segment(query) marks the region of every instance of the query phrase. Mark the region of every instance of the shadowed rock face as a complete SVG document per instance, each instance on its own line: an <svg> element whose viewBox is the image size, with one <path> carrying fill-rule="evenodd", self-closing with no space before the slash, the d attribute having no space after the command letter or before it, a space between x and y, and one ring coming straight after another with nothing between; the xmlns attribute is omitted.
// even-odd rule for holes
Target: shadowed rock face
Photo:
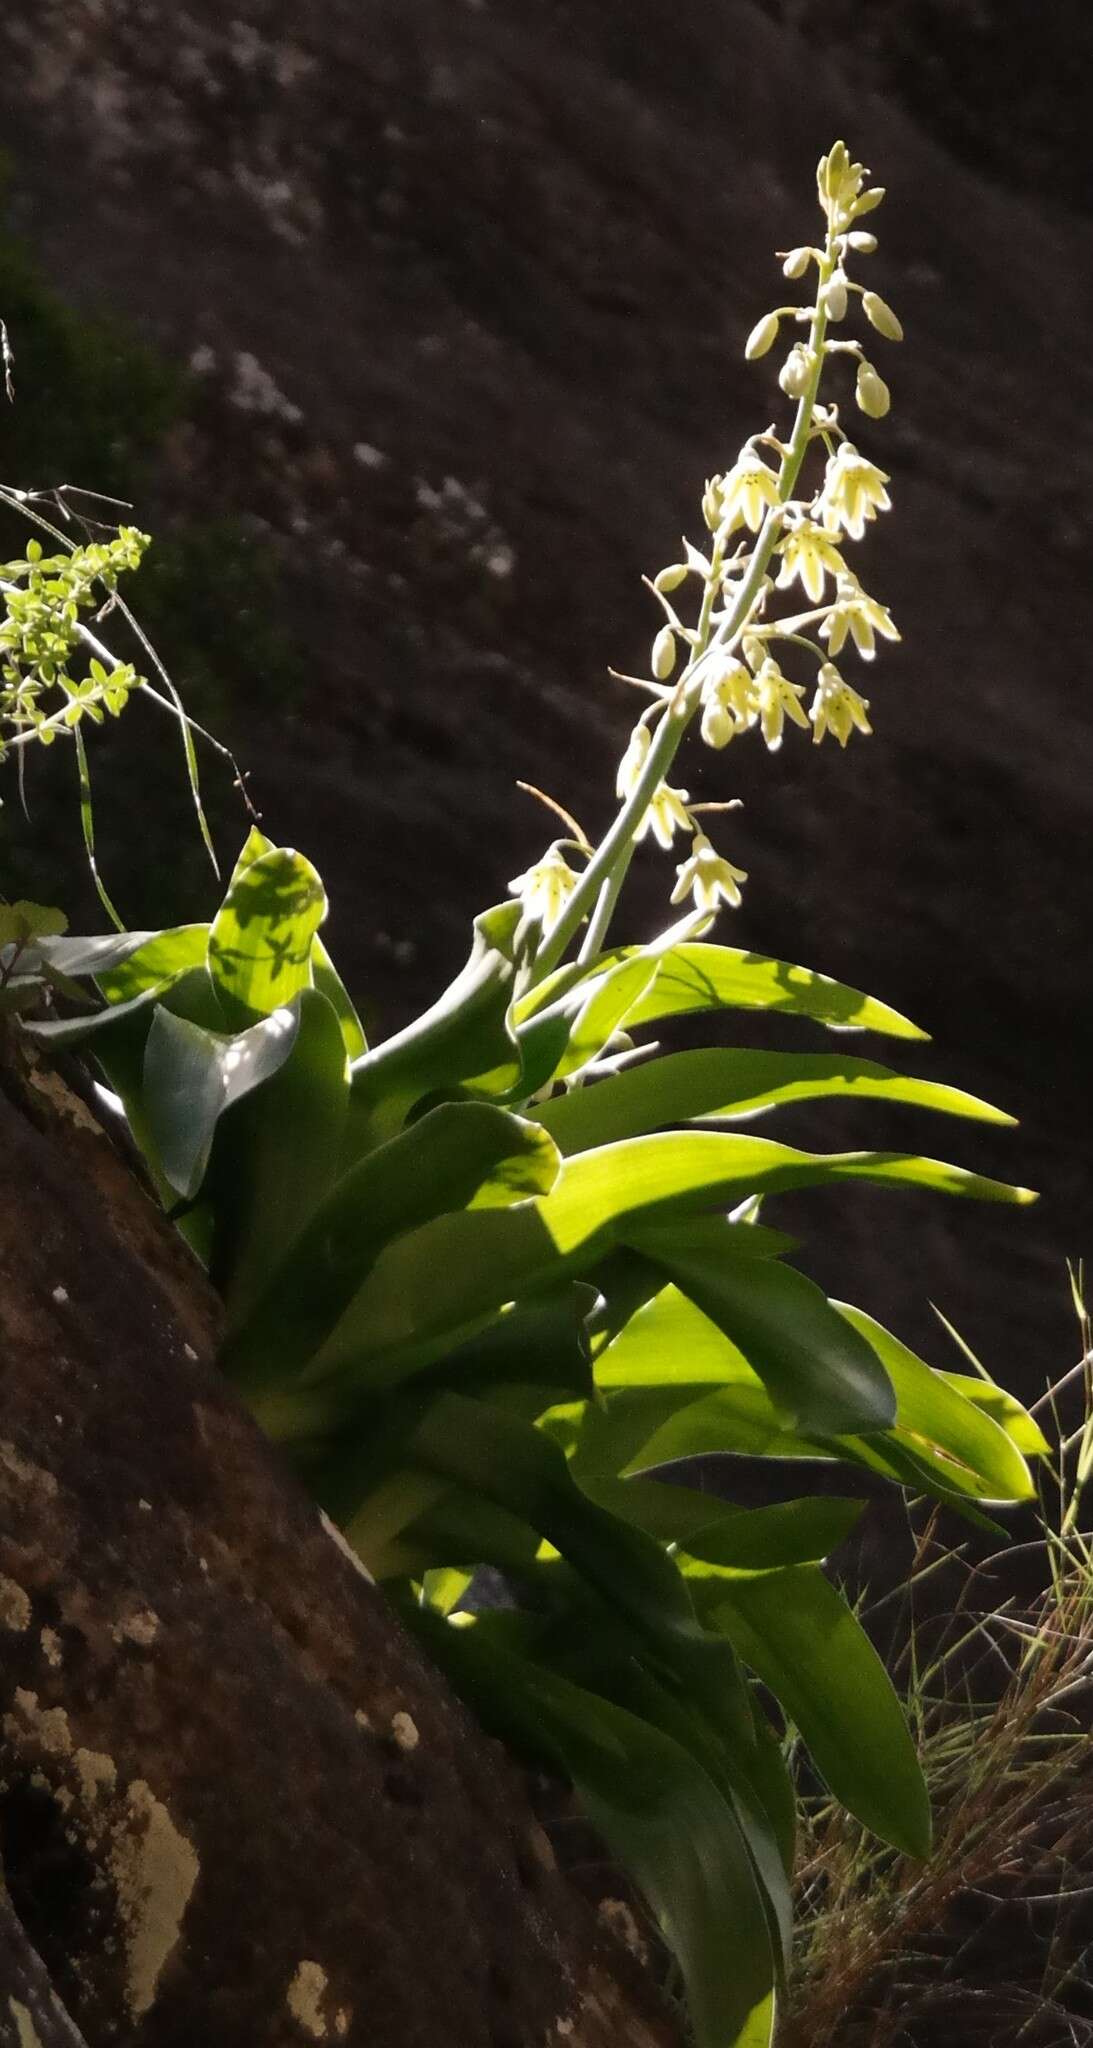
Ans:
<svg viewBox="0 0 1093 2048"><path fill-rule="evenodd" d="M0 2048L194 2048L289 2048L320 2041L370 2048L671 2048L678 2038L631 1958L564 1882L512 1768L425 1665L344 1545L301 1493L206 1362L217 1315L203 1282L72 1096L33 1067L22 1082L0 1047ZM49 1127L39 1132L12 1096Z"/></svg>
<svg viewBox="0 0 1093 2048"><path fill-rule="evenodd" d="M771 759L750 743L686 763L691 794L747 799L725 832L752 881L729 936L873 989L917 1018L937 1041L916 1062L1021 1114L1019 1134L934 1125L917 1116L798 1118L786 1131L821 1146L888 1141L938 1151L1046 1191L1033 1215L865 1195L783 1206L789 1227L823 1221L815 1274L939 1354L924 1297L938 1298L1003 1379L1029 1395L1071 1361L1064 1258L1088 1244L1089 751L1093 709L1084 670L1093 603L1085 562L1093 226L1059 201L1037 94L1001 104L1006 77L1072 75L1071 10L959 9L903 5L877 10L596 0L515 10L494 0L333 0L309 14L275 4L86 7L51 1L0 22L15 223L76 303L108 302L195 372L183 419L167 440L138 510L145 524L166 526L182 512L245 512L278 553L278 614L309 650L300 697L260 711L262 676L226 722L253 770L268 829L311 852L332 886L332 946L377 1021L398 1025L461 957L469 918L540 845L543 826L513 784L519 774L557 793L594 828L632 705L604 669L643 664L654 619L638 584L696 530L702 479L781 406L770 362L744 369L742 340L780 281L770 251L808 233L814 160L842 132L890 187L874 281L905 319L907 347L887 354L895 411L861 438L892 475L895 510L855 559L869 588L891 604L905 641L867 676L876 738L841 755L798 742ZM133 831L154 833L163 784L146 796L144 770L99 810L104 862L118 889ZM647 861L635 889L635 924L647 930L662 907L671 870ZM980 16L995 19L994 66L972 63ZM155 913L136 876L124 904L135 923Z"/></svg>

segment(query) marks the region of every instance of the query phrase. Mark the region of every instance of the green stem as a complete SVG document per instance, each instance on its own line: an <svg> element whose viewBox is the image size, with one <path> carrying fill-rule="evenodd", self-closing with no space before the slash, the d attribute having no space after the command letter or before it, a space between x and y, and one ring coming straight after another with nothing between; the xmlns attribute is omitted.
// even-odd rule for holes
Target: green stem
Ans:
<svg viewBox="0 0 1093 2048"><path fill-rule="evenodd" d="M579 957L582 962L594 959L602 949L613 911L633 857L636 831L659 784L666 778L687 730L700 706L702 670L714 650L732 646L747 626L783 525L784 509L792 497L806 453L822 369L826 318L819 296L834 264L830 236L818 280L817 309L810 328L809 347L815 357L809 383L799 402L792 434L778 473L778 505L770 509L761 527L749 567L728 615L711 635L709 628L716 587L712 576L706 588L698 630L702 637L656 729L648 755L634 787L590 861L559 920L537 955L534 980L540 980L558 964L586 916L592 917Z"/></svg>

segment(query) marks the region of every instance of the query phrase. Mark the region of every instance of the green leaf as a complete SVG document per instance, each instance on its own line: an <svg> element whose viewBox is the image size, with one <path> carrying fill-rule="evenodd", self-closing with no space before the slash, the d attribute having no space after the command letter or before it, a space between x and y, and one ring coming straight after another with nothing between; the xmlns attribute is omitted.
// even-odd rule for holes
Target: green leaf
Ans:
<svg viewBox="0 0 1093 2048"><path fill-rule="evenodd" d="M884 1840L914 1857L926 1857L930 1846L929 1799L900 1704L881 1661L844 1599L815 1566L805 1565L759 1575L733 1574L704 1560L681 1559L703 1619L724 1631L746 1664L769 1686L801 1733L816 1766L837 1799Z"/></svg>
<svg viewBox="0 0 1093 2048"><path fill-rule="evenodd" d="M559 1168L556 1147L537 1126L486 1104L462 1103L437 1107L344 1174L281 1264L250 1316L229 1338L222 1359L224 1369L254 1389L277 1384L313 1360L386 1245L450 1207L459 1209L474 1200L517 1200L550 1186ZM477 1222L499 1221L499 1211L472 1212Z"/></svg>
<svg viewBox="0 0 1093 2048"><path fill-rule="evenodd" d="M273 848L234 873L226 897L209 930L207 958L210 974L231 1021L265 1016L288 1005L311 981L311 945L328 908L322 880L310 862L291 848Z"/></svg>
<svg viewBox="0 0 1093 2048"><path fill-rule="evenodd" d="M448 1214L391 1246L355 1296L325 1356L325 1369L332 1373L370 1356L376 1369L396 1373L418 1369L510 1300L554 1283L568 1273L578 1278L638 1221L706 1211L758 1192L860 1179L882 1183L923 1185L954 1193L1007 1201L1031 1199L1025 1192L913 1155L869 1153L815 1155L743 1135L690 1132L636 1139L564 1160L555 1188L545 1197L499 1214Z"/></svg>
<svg viewBox="0 0 1093 2048"><path fill-rule="evenodd" d="M927 1365L876 1320L849 1304L833 1303L839 1314L870 1346L883 1365L895 1389L901 1437L911 1438L911 1448L961 1463L974 1480L979 1496L1003 1500L1029 1499L1036 1493L1026 1462L1010 1436L980 1405ZM975 1386L989 1392L988 1382L976 1381Z"/></svg>
<svg viewBox="0 0 1093 2048"><path fill-rule="evenodd" d="M483 1495L528 1522L548 1539L599 1594L626 1616L654 1647L700 1647L701 1640L679 1572L660 1545L593 1503L576 1485L560 1448L535 1427L488 1404L448 1392L433 1404L409 1440L413 1461Z"/></svg>
<svg viewBox="0 0 1093 2048"><path fill-rule="evenodd" d="M67 977L93 976L109 1002L126 1001L205 961L207 925L193 925L162 932L129 932L83 937L43 938L34 948L48 966Z"/></svg>
<svg viewBox="0 0 1093 2048"><path fill-rule="evenodd" d="M299 1005L278 1010L243 1032L232 1036L216 1033L173 1013L161 1003L155 1008L145 1050L143 1084L145 1123L156 1159L168 1183L185 1199L193 1198L202 1184L219 1116L239 1099L278 1071L292 1051L299 1027Z"/></svg>
<svg viewBox="0 0 1093 2048"><path fill-rule="evenodd" d="M1017 1450L1027 1456L1049 1456L1053 1447L1031 1413L1012 1395L989 1379L979 1376L939 1370L936 1375L1003 1429Z"/></svg>
<svg viewBox="0 0 1093 2048"><path fill-rule="evenodd" d="M794 1054L704 1048L664 1056L587 1087L560 1096L540 1107L539 1117L566 1155L687 1121L738 1116L798 1100L839 1097L897 1102L999 1123L1011 1123L1015 1120L964 1091L897 1075L877 1063L842 1055Z"/></svg>
<svg viewBox="0 0 1093 2048"><path fill-rule="evenodd" d="M631 1029L669 1016L724 1008L771 1009L807 1016L831 1028L867 1029L902 1038L926 1038L926 1034L884 1003L808 969L741 950L700 942L681 944L663 960L651 990L630 1015Z"/></svg>
<svg viewBox="0 0 1093 2048"><path fill-rule="evenodd" d="M851 1534L865 1507L863 1500L830 1496L807 1496L754 1509L730 1508L688 1535L684 1547L693 1558L737 1571L759 1572L821 1562Z"/></svg>
<svg viewBox="0 0 1093 2048"><path fill-rule="evenodd" d="M353 1062L367 1052L367 1038L356 1010L341 980L321 939L317 937L312 942L311 958L314 987L322 993L331 1004L338 1018L347 1057Z"/></svg>
<svg viewBox="0 0 1093 2048"><path fill-rule="evenodd" d="M506 902L475 919L473 949L465 967L435 1004L407 1027L354 1062L352 1080L356 1150L397 1133L411 1108L428 1094L481 1080L486 1093L501 1095L515 1087L521 1076L521 1061L508 1015L515 977L515 944L521 906Z"/></svg>
<svg viewBox="0 0 1093 2048"><path fill-rule="evenodd" d="M269 1282L282 1257L331 1189L340 1155L348 1098L348 1065L340 1020L329 1000L316 989L304 989L293 1006L299 1020L295 1040L284 1063L222 1119L217 1131L206 1190L215 1209L209 1273L226 1302L229 1323L236 1322ZM252 1030L258 1033L274 1024L271 1018Z"/></svg>
<svg viewBox="0 0 1093 2048"><path fill-rule="evenodd" d="M896 1419L896 1398L890 1381L873 1348L848 1327L819 1288L797 1271L773 1261L734 1257L731 1227L709 1217L672 1225L646 1226L632 1233L630 1241L700 1308L734 1344L762 1380L780 1414L801 1432L831 1435L884 1429Z"/></svg>
<svg viewBox="0 0 1093 2048"><path fill-rule="evenodd" d="M10 904L0 904L0 949L12 943L24 946L28 941L59 936L67 931L67 917L58 909L22 899Z"/></svg>
<svg viewBox="0 0 1093 2048"><path fill-rule="evenodd" d="M428 1649L491 1732L570 1778L591 1821L646 1895L682 1968L696 2048L728 2048L770 1998L775 1974L766 1916L753 1864L736 1815L711 1778L685 1747L639 1717L483 1639L481 1628L453 1626L424 1611L412 1619Z"/></svg>

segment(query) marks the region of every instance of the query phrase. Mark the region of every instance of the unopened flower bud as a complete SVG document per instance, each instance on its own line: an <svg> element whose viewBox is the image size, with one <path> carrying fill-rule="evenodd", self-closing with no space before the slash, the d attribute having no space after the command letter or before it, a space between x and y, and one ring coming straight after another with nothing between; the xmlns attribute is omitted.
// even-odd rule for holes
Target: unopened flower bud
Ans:
<svg viewBox="0 0 1093 2048"><path fill-rule="evenodd" d="M676 563L668 566L661 570L654 579L653 587L658 593L666 595L672 593L685 581L688 571L686 563Z"/></svg>
<svg viewBox="0 0 1093 2048"><path fill-rule="evenodd" d="M782 264L783 274L789 279L798 280L805 274L813 252L809 246L800 246L792 249L786 253Z"/></svg>
<svg viewBox="0 0 1093 2048"><path fill-rule="evenodd" d="M867 318L876 331L886 338L895 342L903 341L903 328L897 316L884 300L871 291L866 291L862 298L863 309Z"/></svg>
<svg viewBox="0 0 1093 2048"><path fill-rule="evenodd" d="M885 197L885 187L874 187L862 192L854 199L850 210L855 218L867 213L878 207Z"/></svg>
<svg viewBox="0 0 1093 2048"><path fill-rule="evenodd" d="M847 307L847 284L845 275L841 268L837 268L821 291L820 298L822 309L830 320L838 322L844 318Z"/></svg>
<svg viewBox="0 0 1093 2048"><path fill-rule="evenodd" d="M889 411L891 402L890 391L871 364L864 360L859 365L856 384L856 401L860 410L871 419L882 419Z"/></svg>
<svg viewBox="0 0 1093 2048"><path fill-rule="evenodd" d="M702 511L705 524L711 532L716 532L721 523L722 513L722 477L715 477L707 482L702 502Z"/></svg>
<svg viewBox="0 0 1093 2048"><path fill-rule="evenodd" d="M860 253L875 253L877 246L877 237L869 231L855 231L850 232L846 238L849 247Z"/></svg>
<svg viewBox="0 0 1093 2048"><path fill-rule="evenodd" d="M745 346L745 358L750 361L758 359L767 353L777 337L779 326L779 315L772 311L762 318L751 331Z"/></svg>
<svg viewBox="0 0 1093 2048"><path fill-rule="evenodd" d="M658 633L653 644L651 663L653 675L658 680L663 681L670 677L676 665L676 642L673 628L666 624Z"/></svg>
<svg viewBox="0 0 1093 2048"><path fill-rule="evenodd" d="M813 356L805 344L797 343L791 350L779 374L779 384L784 393L792 399L797 400L803 396L807 388L814 365Z"/></svg>

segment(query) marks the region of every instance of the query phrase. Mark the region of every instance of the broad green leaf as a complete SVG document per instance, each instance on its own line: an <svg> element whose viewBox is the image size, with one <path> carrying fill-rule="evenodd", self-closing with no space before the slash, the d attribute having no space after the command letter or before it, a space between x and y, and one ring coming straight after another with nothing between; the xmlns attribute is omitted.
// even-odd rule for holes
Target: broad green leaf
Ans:
<svg viewBox="0 0 1093 2048"><path fill-rule="evenodd" d="M930 1802L902 1710L882 1662L843 1598L816 1567L808 1565L752 1576L686 1557L682 1564L704 1620L724 1631L744 1661L773 1692L799 1730L817 1768L838 1800L879 1836L909 1854L924 1858L930 1847Z"/></svg>
<svg viewBox="0 0 1093 2048"><path fill-rule="evenodd" d="M663 1056L590 1086L561 1095L540 1107L539 1117L566 1155L639 1135L666 1126L699 1119L731 1118L799 1100L836 1097L892 1101L999 1123L1013 1123L1012 1118L960 1090L895 1074L878 1064L849 1056L705 1049Z"/></svg>
<svg viewBox="0 0 1093 2048"><path fill-rule="evenodd" d="M561 1449L536 1428L488 1403L446 1393L434 1403L411 1437L411 1457L429 1470L476 1491L525 1520L547 1538L600 1595L626 1615L654 1646L700 1647L702 1641L678 1570L661 1546L592 1502L576 1485Z"/></svg>
<svg viewBox="0 0 1093 2048"><path fill-rule="evenodd" d="M556 1148L538 1126L487 1104L459 1103L437 1108L363 1159L341 1178L286 1256L252 1312L228 1340L221 1363L253 1389L276 1385L311 1360L343 1313L385 1245L450 1208L461 1209L474 1199L516 1201L550 1186L559 1168ZM504 1211L469 1211L476 1223L500 1221Z"/></svg>
<svg viewBox="0 0 1093 2048"><path fill-rule="evenodd" d="M58 909L23 899L10 903L0 903L0 952L9 945L26 946L29 941L59 937L67 931L67 917Z"/></svg>
<svg viewBox="0 0 1093 2048"><path fill-rule="evenodd" d="M338 1018L346 1053L349 1060L356 1060L367 1052L367 1040L361 1021L321 939L317 935L312 942L311 956L313 985L331 1004Z"/></svg>
<svg viewBox="0 0 1093 2048"><path fill-rule="evenodd" d="M832 1028L867 1029L902 1038L924 1038L928 1035L885 1004L814 971L737 949L701 942L680 944L663 960L651 990L630 1015L630 1029L674 1015L727 1008L779 1010L806 1016Z"/></svg>
<svg viewBox="0 0 1093 2048"><path fill-rule="evenodd" d="M184 1198L193 1198L202 1183L219 1117L235 1102L275 1074L291 1054L299 1027L299 1005L280 1009L240 1034L218 1034L175 1014L161 1003L154 1011L144 1055L143 1091L145 1124L157 1162L169 1184Z"/></svg>
<svg viewBox="0 0 1093 2048"><path fill-rule="evenodd" d="M229 890L238 882L245 870L261 857L275 850L275 845L260 829L257 825L252 825L234 866L229 882Z"/></svg>
<svg viewBox="0 0 1093 2048"><path fill-rule="evenodd" d="M983 1377L940 1370L936 1375L1004 1430L1016 1449L1026 1456L1050 1456L1051 1445L1032 1415L1016 1398L1001 1387Z"/></svg>
<svg viewBox="0 0 1093 2048"><path fill-rule="evenodd" d="M761 1379L780 1413L796 1429L812 1434L861 1433L885 1428L896 1419L896 1398L875 1346L866 1342L829 1303L822 1291L802 1274L775 1261L734 1256L732 1227L712 1217L637 1229L630 1240L732 1341Z"/></svg>
<svg viewBox="0 0 1093 2048"><path fill-rule="evenodd" d="M805 1496L755 1509L730 1508L689 1535L683 1547L693 1558L737 1571L760 1572L822 1562L851 1534L865 1507L863 1500L830 1496Z"/></svg>
<svg viewBox="0 0 1093 2048"><path fill-rule="evenodd" d="M327 900L321 879L309 860L291 848L274 848L237 870L209 931L207 957L215 987L233 1023L238 1013L251 1019L287 1006L311 981L312 942L327 913Z"/></svg>
<svg viewBox="0 0 1093 2048"><path fill-rule="evenodd" d="M114 1036L133 1018L145 1012L149 1021L154 1009L173 988L173 981L167 980L147 988L125 1001L109 1005L89 1015L72 1018L36 1021L24 1026L30 1034L57 1051L65 1050L89 1040L104 1041ZM95 1043L91 1049L101 1058L100 1043Z"/></svg>
<svg viewBox="0 0 1093 2048"><path fill-rule="evenodd" d="M1027 1193L912 1154L858 1152L818 1156L745 1135L690 1132L641 1138L567 1159L550 1194L499 1214L446 1214L390 1248L358 1291L324 1353L322 1372L334 1374L369 1357L376 1379L420 1368L510 1300L585 1271L638 1221L721 1208L754 1193L857 1179L931 1187L951 1193L1008 1201L1032 1199Z"/></svg>
<svg viewBox="0 0 1093 2048"><path fill-rule="evenodd" d="M521 1060L508 1016L515 977L515 944L521 906L506 902L475 919L473 949L465 967L435 1004L407 1027L355 1061L352 1069L353 1115L358 1150L397 1133L413 1105L430 1093L455 1089L482 1077L488 1093L501 1095L513 1088L521 1077Z"/></svg>
<svg viewBox="0 0 1093 2048"><path fill-rule="evenodd" d="M768 2006L775 1976L766 1917L755 1873L737 1817L717 1787L684 1746L632 1714L530 1662L482 1640L480 1627L460 1628L425 1612L412 1618L426 1646L489 1729L526 1754L570 1777L591 1821L647 1896L684 1973L695 2048L729 2048L759 2009Z"/></svg>
<svg viewBox="0 0 1093 2048"><path fill-rule="evenodd" d="M111 1005L127 1001L147 990L169 984L183 974L204 965L209 929L208 924L192 924L149 935L128 955L111 963L102 963L89 969L81 968L76 972L92 972L102 994Z"/></svg>
<svg viewBox="0 0 1093 2048"><path fill-rule="evenodd" d="M341 1024L333 1005L316 989L304 989L292 1005L299 1021L294 1042L284 1063L221 1120L215 1138L207 1183L216 1218L209 1262L210 1275L226 1303L229 1324L236 1322L269 1282L279 1262L331 1188L341 1148L348 1096L348 1066ZM280 1012L243 1035L248 1038L270 1027Z"/></svg>
<svg viewBox="0 0 1093 2048"><path fill-rule="evenodd" d="M976 1489L981 1496L1003 1500L1033 1498L1036 1489L1024 1458L1004 1428L946 1378L929 1367L876 1320L848 1304L834 1302L833 1307L876 1353L890 1378L896 1393L901 1436L910 1437L913 1447L963 1464L978 1483ZM987 1381L974 1382L989 1393Z"/></svg>

